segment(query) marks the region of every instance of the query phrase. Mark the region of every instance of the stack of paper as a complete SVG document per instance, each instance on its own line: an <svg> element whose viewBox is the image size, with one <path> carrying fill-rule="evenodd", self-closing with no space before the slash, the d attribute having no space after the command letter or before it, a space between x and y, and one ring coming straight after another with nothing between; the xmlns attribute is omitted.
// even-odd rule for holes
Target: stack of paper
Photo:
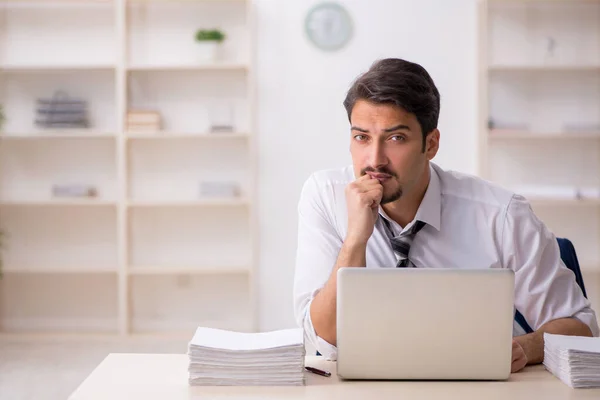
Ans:
<svg viewBox="0 0 600 400"><path fill-rule="evenodd" d="M259 333L245 333L199 327L196 332L188 347L189 362L189 385L249 386L266 385L304 385L304 359L305 353L303 331L299 329L290 329Z"/></svg>
<svg viewBox="0 0 600 400"><path fill-rule="evenodd" d="M574 388L583 388L600 387L600 338L557 335L544 333L544 365L548 370L566 384Z"/></svg>

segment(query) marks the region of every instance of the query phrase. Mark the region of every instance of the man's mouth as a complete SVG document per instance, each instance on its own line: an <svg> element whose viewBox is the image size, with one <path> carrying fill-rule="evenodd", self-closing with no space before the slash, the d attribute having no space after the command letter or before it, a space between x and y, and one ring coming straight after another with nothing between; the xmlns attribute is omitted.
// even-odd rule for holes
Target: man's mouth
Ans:
<svg viewBox="0 0 600 400"><path fill-rule="evenodd" d="M369 171L366 171L366 175L367 174L373 178L377 179L381 182L380 183L392 178L392 176L388 174L382 173L373 172Z"/></svg>

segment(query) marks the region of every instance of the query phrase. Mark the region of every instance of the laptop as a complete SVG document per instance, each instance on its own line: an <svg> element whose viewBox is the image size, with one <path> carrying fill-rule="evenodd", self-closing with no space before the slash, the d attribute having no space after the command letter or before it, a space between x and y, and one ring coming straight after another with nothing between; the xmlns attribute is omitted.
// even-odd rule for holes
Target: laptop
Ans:
<svg viewBox="0 0 600 400"><path fill-rule="evenodd" d="M512 353L514 271L506 269L340 268L337 278L337 373L341 379L414 380L505 380L510 376Z"/></svg>

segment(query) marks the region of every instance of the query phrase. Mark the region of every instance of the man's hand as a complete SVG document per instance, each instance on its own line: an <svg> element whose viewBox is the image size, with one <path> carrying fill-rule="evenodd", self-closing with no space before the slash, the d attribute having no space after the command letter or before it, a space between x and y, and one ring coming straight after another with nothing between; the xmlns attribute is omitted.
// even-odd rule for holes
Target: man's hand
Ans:
<svg viewBox="0 0 600 400"><path fill-rule="evenodd" d="M383 194L383 187L377 179L372 178L367 174L350 183L346 188L346 198L348 210L348 230L346 240L352 243L366 243L372 234L378 217L378 210Z"/></svg>
<svg viewBox="0 0 600 400"><path fill-rule="evenodd" d="M512 357L511 372L514 373L519 371L523 369L528 363L528 359L526 354L523 348L519 342L513 339L512 346Z"/></svg>

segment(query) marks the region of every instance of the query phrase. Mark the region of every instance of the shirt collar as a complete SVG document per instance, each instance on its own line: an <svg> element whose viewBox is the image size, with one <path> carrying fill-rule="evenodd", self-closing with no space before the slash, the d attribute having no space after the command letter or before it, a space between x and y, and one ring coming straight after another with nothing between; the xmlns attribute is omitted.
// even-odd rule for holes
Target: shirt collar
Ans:
<svg viewBox="0 0 600 400"><path fill-rule="evenodd" d="M441 189L439 177L435 169L430 164L430 180L426 191L414 219L407 227L412 225L412 222L419 220L424 222L439 231L441 223ZM379 211L380 215L391 221L391 219L385 212L380 205Z"/></svg>

